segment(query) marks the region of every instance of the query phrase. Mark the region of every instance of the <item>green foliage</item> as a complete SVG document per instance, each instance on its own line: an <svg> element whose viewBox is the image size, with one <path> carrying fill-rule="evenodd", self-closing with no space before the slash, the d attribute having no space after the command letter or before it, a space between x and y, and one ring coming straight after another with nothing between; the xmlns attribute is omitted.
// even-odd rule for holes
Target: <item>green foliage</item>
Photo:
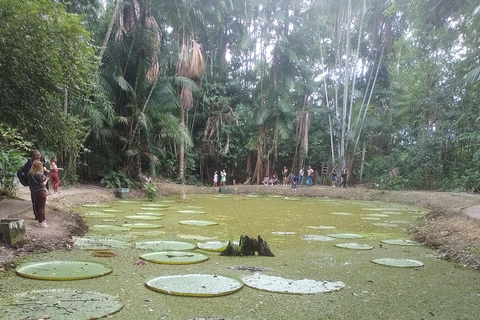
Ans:
<svg viewBox="0 0 480 320"><path fill-rule="evenodd" d="M101 180L101 183L106 185L107 188L129 188L133 184L132 183L131 179L126 176L123 172L113 171L108 172L110 173L105 174Z"/></svg>
<svg viewBox="0 0 480 320"><path fill-rule="evenodd" d="M149 201L154 201L157 196L157 189L155 183L144 183L142 189L147 193L147 197Z"/></svg>
<svg viewBox="0 0 480 320"><path fill-rule="evenodd" d="M46 149L56 149L60 143L68 139L72 127L77 127L72 118L65 115L65 97L70 101L78 97L83 98L89 86L91 77L95 74L94 48L90 42L89 34L82 26L79 16L66 13L63 6L54 1L44 0L34 1L0 0L0 33L2 37L2 44L0 48L0 84L1 100L0 117L5 124L20 131L26 140L33 141L37 146Z"/></svg>
<svg viewBox="0 0 480 320"><path fill-rule="evenodd" d="M25 153L29 153L33 149L33 145L30 141L26 141L24 137L18 129L12 128L5 124L0 123L0 150L10 150L14 149Z"/></svg>
<svg viewBox="0 0 480 320"><path fill-rule="evenodd" d="M7 197L11 197L15 196L15 189L14 180L16 177L16 171L22 166L25 161L23 154L15 150L4 151L0 149L0 186Z"/></svg>

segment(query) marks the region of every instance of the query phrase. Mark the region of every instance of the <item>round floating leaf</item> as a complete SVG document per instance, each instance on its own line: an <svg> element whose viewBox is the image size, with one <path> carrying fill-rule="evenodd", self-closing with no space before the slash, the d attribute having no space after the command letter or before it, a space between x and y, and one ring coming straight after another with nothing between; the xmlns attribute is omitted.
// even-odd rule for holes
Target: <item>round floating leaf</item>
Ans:
<svg viewBox="0 0 480 320"><path fill-rule="evenodd" d="M83 207L96 208L111 208L112 206L108 204L102 203L98 203L96 204L87 204L83 205Z"/></svg>
<svg viewBox="0 0 480 320"><path fill-rule="evenodd" d="M197 252L183 251L165 251L161 252L154 252L145 254L140 256L144 260L155 263L166 264L189 264L200 263L208 260L209 256L202 253Z"/></svg>
<svg viewBox="0 0 480 320"><path fill-rule="evenodd" d="M335 246L342 248L358 250L369 250L373 249L373 247L365 244L349 243L345 243L341 244L336 244Z"/></svg>
<svg viewBox="0 0 480 320"><path fill-rule="evenodd" d="M139 204L143 203L142 201L126 200L121 200L117 201L117 203L124 204Z"/></svg>
<svg viewBox="0 0 480 320"><path fill-rule="evenodd" d="M168 209L163 207L162 208L160 207L143 207L141 208L140 209L140 210L151 211L165 211Z"/></svg>
<svg viewBox="0 0 480 320"><path fill-rule="evenodd" d="M158 216L146 215L132 215L130 216L125 216L126 219L135 220L151 221L162 220L162 218Z"/></svg>
<svg viewBox="0 0 480 320"><path fill-rule="evenodd" d="M288 232L283 231L279 232L272 232L272 234L281 235L294 235L298 233L294 232Z"/></svg>
<svg viewBox="0 0 480 320"><path fill-rule="evenodd" d="M48 280L76 280L94 278L110 274L112 269L100 263L84 261L48 261L46 262L29 263L17 267L16 272L17 274L28 278Z"/></svg>
<svg viewBox="0 0 480 320"><path fill-rule="evenodd" d="M175 295L198 297L210 297L227 295L239 291L243 286L243 282L236 279L220 275L204 274L189 274L185 275L178 275L164 276L151 279L146 282L147 287L153 290L168 294Z"/></svg>
<svg viewBox="0 0 480 320"><path fill-rule="evenodd" d="M218 223L209 221L197 220L183 220L178 222L183 225L202 226L207 226L218 225Z"/></svg>
<svg viewBox="0 0 480 320"><path fill-rule="evenodd" d="M171 205L163 204L154 203L150 203L148 204L144 204L140 205L143 207L158 208L169 208L170 206Z"/></svg>
<svg viewBox="0 0 480 320"><path fill-rule="evenodd" d="M398 227L398 224L388 223L372 223L372 225L384 227Z"/></svg>
<svg viewBox="0 0 480 320"><path fill-rule="evenodd" d="M116 255L116 253L110 250L94 250L93 252L93 256L98 257L105 257L109 258L117 256Z"/></svg>
<svg viewBox="0 0 480 320"><path fill-rule="evenodd" d="M313 235L306 235L302 237L303 240L314 241L331 241L335 239L332 237L327 236Z"/></svg>
<svg viewBox="0 0 480 320"><path fill-rule="evenodd" d="M381 240L382 243L394 245L411 246L417 245L419 244L411 240L397 239L388 239L386 240Z"/></svg>
<svg viewBox="0 0 480 320"><path fill-rule="evenodd" d="M329 214L335 215L339 215L348 216L353 215L352 213L342 212L332 212Z"/></svg>
<svg viewBox="0 0 480 320"><path fill-rule="evenodd" d="M272 292L298 294L315 294L325 292L330 292L342 289L345 285L340 281L333 282L327 281L317 281L308 279L294 280L274 276L270 276L262 274L257 274L243 278L245 285L257 289Z"/></svg>
<svg viewBox="0 0 480 320"><path fill-rule="evenodd" d="M102 210L102 212L111 213L122 213L126 212L124 210L114 209L106 209Z"/></svg>
<svg viewBox="0 0 480 320"><path fill-rule="evenodd" d="M92 250L106 249L115 248L124 248L128 244L124 241L114 239L89 237L73 237L74 241L74 247L81 249Z"/></svg>
<svg viewBox="0 0 480 320"><path fill-rule="evenodd" d="M147 231L134 231L130 232L130 236L131 235L134 237L143 237L141 238L150 237L157 237L157 238L165 234L167 232L155 230L149 230Z"/></svg>
<svg viewBox="0 0 480 320"><path fill-rule="evenodd" d="M35 290L14 295L0 301L0 307L2 319L47 319L44 315L48 315L48 319L62 319L76 320L99 319L113 314L122 309L123 304L118 301L117 297L96 292L86 291L81 291L70 289L58 289L54 290Z"/></svg>
<svg viewBox="0 0 480 320"><path fill-rule="evenodd" d="M144 241L135 243L134 247L138 249L142 249L156 251L173 251L192 250L196 249L196 245L186 242L181 241L159 240L153 241Z"/></svg>
<svg viewBox="0 0 480 320"><path fill-rule="evenodd" d="M122 232L129 231L132 229L130 228L125 227L110 225L94 225L90 227L89 226L89 230L101 232Z"/></svg>
<svg viewBox="0 0 480 320"><path fill-rule="evenodd" d="M363 236L362 235L354 234L345 233L341 234L329 234L328 236L335 238L348 239L354 239L363 238Z"/></svg>
<svg viewBox="0 0 480 320"><path fill-rule="evenodd" d="M162 228L163 226L161 225L145 223L134 223L130 224L123 224L122 227L130 228L135 229L151 229Z"/></svg>
<svg viewBox="0 0 480 320"><path fill-rule="evenodd" d="M190 210L184 209L186 210L181 210L177 211L178 213L193 214L204 214L207 212L203 211L196 210L188 209Z"/></svg>
<svg viewBox="0 0 480 320"><path fill-rule="evenodd" d="M86 212L82 214L84 217L89 218L114 218L115 216L114 214L110 213L103 212L99 212L93 211L95 212Z"/></svg>
<svg viewBox="0 0 480 320"><path fill-rule="evenodd" d="M197 247L203 250L210 251L222 251L227 247L228 243L228 241L224 242L216 241L206 241L208 242L198 243L197 242Z"/></svg>
<svg viewBox="0 0 480 320"><path fill-rule="evenodd" d="M140 213L136 213L136 215L145 216L156 216L158 217L165 216L165 214L160 212L138 212Z"/></svg>
<svg viewBox="0 0 480 320"><path fill-rule="evenodd" d="M406 268L411 267L420 267L424 265L422 262L416 260L404 259L383 258L379 258L381 259L373 259L372 262L378 264L387 266L398 267L402 267Z"/></svg>
<svg viewBox="0 0 480 320"><path fill-rule="evenodd" d="M307 228L314 229L327 230L334 229L337 227L331 226L307 226Z"/></svg>
<svg viewBox="0 0 480 320"><path fill-rule="evenodd" d="M216 239L216 237L203 236L199 235L193 235L177 234L177 237L184 239L191 240L202 241L206 241Z"/></svg>
<svg viewBox="0 0 480 320"><path fill-rule="evenodd" d="M389 215L383 214L364 214L365 217L380 217L378 218L385 217L389 217Z"/></svg>

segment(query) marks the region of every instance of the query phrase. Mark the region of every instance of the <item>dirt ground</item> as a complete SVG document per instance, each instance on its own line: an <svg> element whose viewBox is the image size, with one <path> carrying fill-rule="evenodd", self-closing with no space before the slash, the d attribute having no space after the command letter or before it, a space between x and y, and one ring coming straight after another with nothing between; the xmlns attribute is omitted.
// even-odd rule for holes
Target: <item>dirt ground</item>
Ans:
<svg viewBox="0 0 480 320"><path fill-rule="evenodd" d="M411 238L426 246L438 250L442 258L455 262L460 266L480 270L480 195L475 194L443 192L405 191L389 191L368 189L360 187L334 188L327 186L316 186L308 187L304 186L292 192L289 187L277 186L234 185L228 187L233 194L268 194L325 197L358 200L371 200L405 204L423 207L432 210L411 229ZM47 199L47 206L46 217L49 228L37 228L31 209L14 216L24 219L29 241L21 246L10 247L4 244L0 244L0 270L15 267L15 258L30 252L42 252L70 247L72 242L71 237L75 235L84 235L86 227L80 216L72 210L76 207L83 204L109 201L115 199L112 190L97 186L87 185L77 185L73 187L60 188L60 194L50 195ZM172 195L181 198L189 194L212 193L219 192L210 187L204 186L189 186L165 182L157 182L159 197ZM30 197L28 189L21 187L17 193L17 198L29 201ZM147 196L140 190L131 190L129 198L144 198Z"/></svg>

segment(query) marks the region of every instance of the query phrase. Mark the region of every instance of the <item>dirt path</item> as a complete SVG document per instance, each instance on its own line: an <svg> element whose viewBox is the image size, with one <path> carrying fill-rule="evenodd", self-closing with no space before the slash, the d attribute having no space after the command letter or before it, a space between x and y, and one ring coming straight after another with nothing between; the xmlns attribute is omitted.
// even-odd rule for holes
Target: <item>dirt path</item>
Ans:
<svg viewBox="0 0 480 320"><path fill-rule="evenodd" d="M236 185L229 186L231 193L240 194L273 194L289 196L311 196L350 199L381 201L419 206L432 210L428 215L421 219L411 231L412 238L427 246L438 249L444 258L455 261L461 265L480 270L480 196L475 194L442 192L406 191L389 191L360 188L335 188L323 186L302 187L293 192L289 187L275 186L253 186ZM29 208L30 202L30 196L28 188L21 187L17 194L18 198L24 200L25 209L14 216L24 219L29 240L27 244L20 248L0 247L0 267L13 266L13 258L26 252L48 250L69 247L72 235L82 235L85 231L85 226L81 218L72 210L76 207L83 204L110 201L115 199L111 190L102 187L90 185L78 185L70 188L60 188L60 194L51 195L47 198L48 206L46 216L50 228L38 228L33 218L33 214ZM160 196L172 196L183 197L189 194L210 193L218 193L212 188L203 186L186 186L165 182L157 182ZM129 198L146 197L141 190L131 190ZM0 200L1 212L8 211Z"/></svg>

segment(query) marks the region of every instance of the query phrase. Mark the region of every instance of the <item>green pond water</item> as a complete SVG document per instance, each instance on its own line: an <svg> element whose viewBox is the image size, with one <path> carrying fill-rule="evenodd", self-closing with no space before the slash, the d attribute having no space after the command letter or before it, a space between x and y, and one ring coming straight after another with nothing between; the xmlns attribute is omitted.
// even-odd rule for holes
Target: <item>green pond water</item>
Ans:
<svg viewBox="0 0 480 320"><path fill-rule="evenodd" d="M228 319L480 319L480 273L466 270L438 258L433 250L420 246L386 244L380 241L391 239L408 239L408 230L417 219L427 213L423 209L397 204L316 198L252 197L240 195L221 197L210 195L190 195L185 199L163 199L156 202L171 207L146 207L139 203L112 203L110 208L80 207L76 210L83 215L88 226L103 225L118 226L137 223L162 225L155 229L132 229L128 231L112 231L106 227L90 229L87 236L128 242L125 248L113 248L116 257L94 257L91 250L75 249L37 254L22 258L18 264L56 260L100 262L113 269L112 273L98 278L70 281L37 280L16 275L14 269L0 276L0 299L26 291L64 288L98 292L118 297L124 308L109 317L113 319L190 319L199 318ZM170 275L199 274L215 274L240 279L254 274L250 271L235 267L269 268L261 274L294 280L341 281L346 286L338 291L308 295L277 293L254 289L246 286L232 294L216 297L194 297L170 295L151 290L144 285L149 278ZM260 236L267 242L275 257L252 256L244 257L224 257L213 251L194 250L208 255L208 261L194 264L159 264L143 260L139 257L151 251L135 248L135 242L159 240L185 241L194 244L198 242L238 240L241 235ZM402 268L374 264L372 260L383 258L408 259L422 262L424 267ZM345 243L357 243L361 247L372 246L372 250L356 250L336 247ZM202 226L178 223L186 220L199 220L212 222L217 224ZM326 237L339 234L360 235L364 237L349 239ZM159 219L131 219L133 215L155 217Z"/></svg>

